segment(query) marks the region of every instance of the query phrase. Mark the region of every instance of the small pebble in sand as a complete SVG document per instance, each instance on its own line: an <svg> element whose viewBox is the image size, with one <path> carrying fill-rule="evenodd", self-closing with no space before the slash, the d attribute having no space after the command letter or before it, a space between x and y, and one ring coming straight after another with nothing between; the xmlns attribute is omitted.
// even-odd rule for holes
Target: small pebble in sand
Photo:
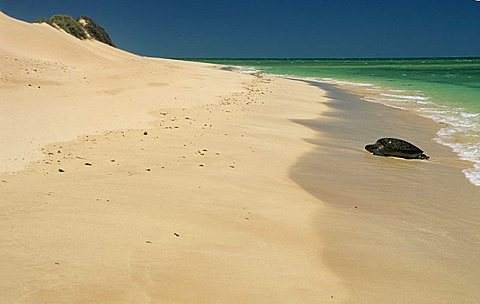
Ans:
<svg viewBox="0 0 480 304"><path fill-rule="evenodd" d="M83 165L88 166L92 166L92 164L87 162Z"/></svg>
<svg viewBox="0 0 480 304"><path fill-rule="evenodd" d="M149 132L145 131L144 130L143 135L147 136L145 135L148 135L148 133Z"/></svg>
<svg viewBox="0 0 480 304"><path fill-rule="evenodd" d="M202 164L197 165L200 167L204 167L204 165Z"/></svg>
<svg viewBox="0 0 480 304"><path fill-rule="evenodd" d="M181 236L177 233L174 233L175 238L176 237L177 237Z"/></svg>
<svg viewBox="0 0 480 304"><path fill-rule="evenodd" d="M152 242L148 240L146 242L147 244L151 244Z"/></svg>
<svg viewBox="0 0 480 304"><path fill-rule="evenodd" d="M61 173L65 172L65 170L61 168L57 170Z"/></svg>
<svg viewBox="0 0 480 304"><path fill-rule="evenodd" d="M149 168L144 169L149 172L152 170Z"/></svg>

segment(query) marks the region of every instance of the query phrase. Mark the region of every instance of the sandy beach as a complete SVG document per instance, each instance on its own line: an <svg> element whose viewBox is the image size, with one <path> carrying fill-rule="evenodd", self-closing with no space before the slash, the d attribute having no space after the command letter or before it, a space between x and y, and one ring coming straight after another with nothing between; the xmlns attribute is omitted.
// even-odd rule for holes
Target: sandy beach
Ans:
<svg viewBox="0 0 480 304"><path fill-rule="evenodd" d="M311 100L323 100L318 89L286 80L232 73L210 65L138 57L91 41L83 42L43 25L32 25L13 20L3 15L0 20L2 43L2 66L9 67L2 76L2 170L0 191L2 236L0 247L2 278L0 296L5 303L183 303L308 302L344 295L343 288L336 277L320 259L322 243L312 222L314 214L323 206L318 200L288 178L289 168L295 159L312 147L302 139L314 136L313 131L289 121L293 119L313 118L324 106ZM60 44L53 55L49 47L39 45ZM8 36L13 31L18 39Z"/></svg>
<svg viewBox="0 0 480 304"><path fill-rule="evenodd" d="M323 258L348 287L350 297L348 302L359 303L475 303L480 297L476 282L480 275L480 265L477 258L480 253L480 223L478 225L480 193L479 187L469 183L461 172L471 164L461 160L448 148L435 142L434 138L441 125L406 111L392 108L362 100L356 95L338 89L330 85L310 83L327 91L328 107L316 120L300 120L295 122L317 131L316 137L308 141L317 147L303 155L291 169L291 178L328 205L318 214L316 222L325 247ZM417 143L429 153L431 159L427 161L375 157L364 153L362 143L373 142L379 137L388 137L401 134L413 142Z"/></svg>
<svg viewBox="0 0 480 304"><path fill-rule="evenodd" d="M93 41L81 41L44 24L27 24L0 13L0 231L1 303L407 303L474 303L480 296L476 283L480 277L480 228L478 223L480 190L465 179L461 171L468 166L453 153L433 140L440 125L411 113L367 102L334 87L258 74L250 75L225 70L222 66L142 57ZM364 145L395 132L420 145L432 158L427 162L375 157L363 150Z"/></svg>

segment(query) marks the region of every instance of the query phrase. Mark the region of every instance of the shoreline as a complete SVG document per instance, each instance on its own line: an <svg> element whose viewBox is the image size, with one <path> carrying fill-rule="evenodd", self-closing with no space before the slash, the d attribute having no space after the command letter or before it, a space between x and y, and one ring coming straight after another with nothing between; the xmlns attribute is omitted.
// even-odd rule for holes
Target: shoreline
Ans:
<svg viewBox="0 0 480 304"><path fill-rule="evenodd" d="M326 204L327 208L317 215L316 222L321 237L327 244L324 259L335 273L339 275L349 292L349 301L358 302L370 301L396 303L449 303L453 301L473 301L480 296L475 286L476 278L480 277L480 265L475 257L480 253L478 248L480 227L475 220L480 215L476 203L480 198L480 191L463 177L461 170L465 165L449 148L433 141L434 135L440 127L437 123L405 111L366 101L357 96L332 86L309 82L327 91L328 107L317 119L295 121L301 125L309 127L317 132L316 138L307 141L318 146L300 158L292 168L290 174L291 178ZM416 143L430 155L430 161L408 160L377 157L365 151L362 146L381 137L395 136Z"/></svg>
<svg viewBox="0 0 480 304"><path fill-rule="evenodd" d="M439 127L435 134L434 139L436 142L449 148L456 154L459 159L466 161L471 165L465 167L462 171L468 181L476 186L480 186L480 160L477 155L476 150L476 144L468 141L469 137L473 135L468 132L468 126L476 125L476 118L480 115L477 113L471 113L461 107L451 107L445 110L445 104L440 104L430 101L430 96L424 95L424 92L417 91L414 93L411 91L399 90L383 85L376 85L372 83L364 83L371 86L363 86L356 83L351 83L333 80L333 85L340 84L341 88L356 95L369 102L378 103L391 108L407 111L421 117L429 119L436 123ZM401 95L405 92L408 92L414 95Z"/></svg>
<svg viewBox="0 0 480 304"><path fill-rule="evenodd" d="M469 108L449 102L448 99L441 102L435 102L431 100L433 98L438 101L441 99L437 93L435 98L423 91L413 90L406 87L391 86L387 81L368 79L361 80L357 78L348 80L342 80L342 78L321 78L313 76L298 76L287 74L280 74L259 70L254 66L237 66L233 64L227 65L240 72L243 68L248 73L252 73L256 72L289 79L293 79L317 82L335 85L355 94L370 102L379 103L390 107L409 111L422 117L426 117L443 126L438 131L434 139L439 143L448 147L456 153L460 159L468 161L471 165L465 168L463 172L466 179L476 186L480 186L480 159L477 152L480 145L478 139L480 135L479 131L480 123L480 113L472 112ZM406 92L410 93L405 96Z"/></svg>

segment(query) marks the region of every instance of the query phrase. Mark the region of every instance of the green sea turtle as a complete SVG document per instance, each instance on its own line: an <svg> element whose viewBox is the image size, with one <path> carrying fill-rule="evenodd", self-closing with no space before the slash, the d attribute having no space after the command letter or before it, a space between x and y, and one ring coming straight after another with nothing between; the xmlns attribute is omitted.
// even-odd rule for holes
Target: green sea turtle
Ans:
<svg viewBox="0 0 480 304"><path fill-rule="evenodd" d="M421 149L410 143L400 139L392 138L381 138L374 144L365 145L365 149L375 155L382 156L391 156L409 159L429 159L429 156L425 155Z"/></svg>

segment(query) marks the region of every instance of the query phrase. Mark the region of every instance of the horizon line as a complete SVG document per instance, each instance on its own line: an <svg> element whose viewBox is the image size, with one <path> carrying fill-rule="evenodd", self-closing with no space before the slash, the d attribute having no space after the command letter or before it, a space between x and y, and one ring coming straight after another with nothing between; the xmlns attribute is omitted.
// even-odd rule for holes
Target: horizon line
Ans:
<svg viewBox="0 0 480 304"><path fill-rule="evenodd" d="M360 60L375 59L379 60L406 59L414 60L416 59L420 60L429 59L480 59L480 56L427 56L423 57L164 57L162 58L181 60Z"/></svg>

